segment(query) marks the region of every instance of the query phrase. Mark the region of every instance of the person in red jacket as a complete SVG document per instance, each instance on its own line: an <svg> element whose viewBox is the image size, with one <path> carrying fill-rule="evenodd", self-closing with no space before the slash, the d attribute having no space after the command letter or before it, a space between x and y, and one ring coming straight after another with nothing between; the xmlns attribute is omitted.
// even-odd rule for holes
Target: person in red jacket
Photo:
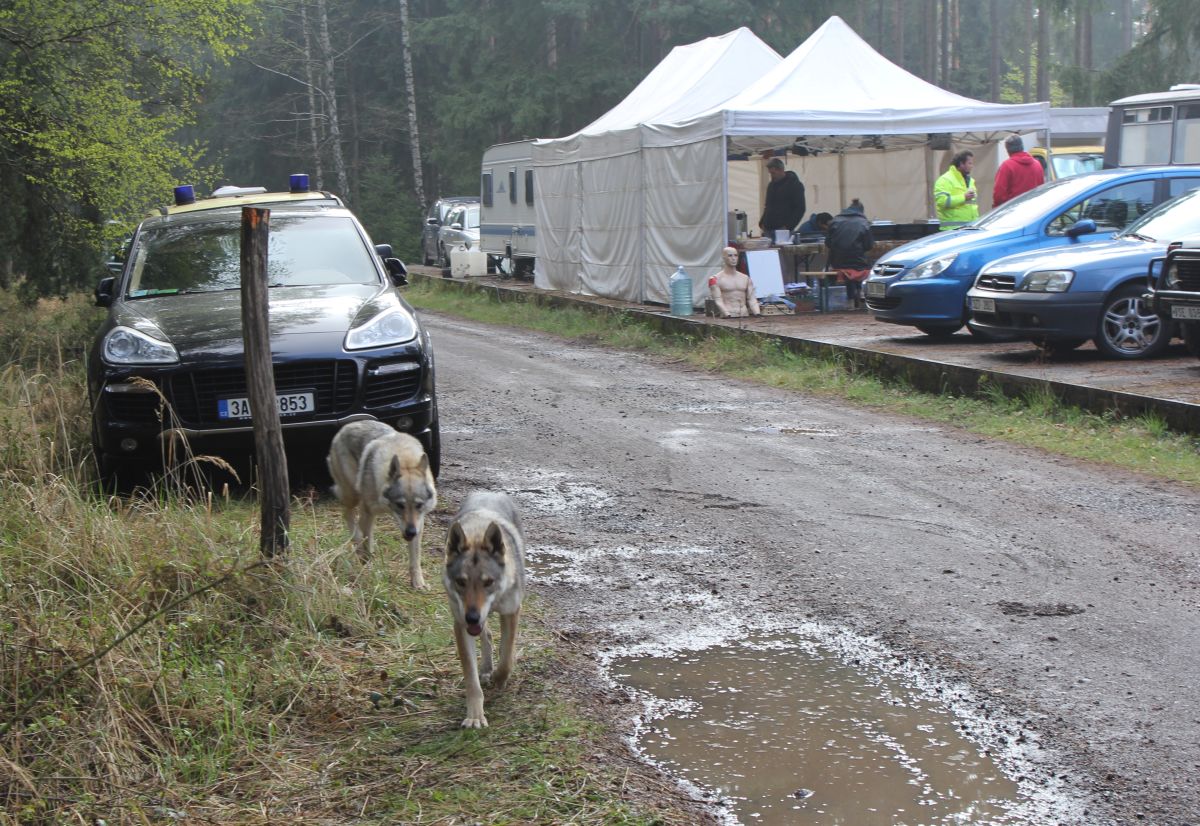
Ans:
<svg viewBox="0 0 1200 826"><path fill-rule="evenodd" d="M1019 135L1013 134L1004 141L1009 157L999 166L994 181L992 208L997 207L1023 193L1040 186L1044 181L1044 171L1039 162L1024 150L1023 141Z"/></svg>

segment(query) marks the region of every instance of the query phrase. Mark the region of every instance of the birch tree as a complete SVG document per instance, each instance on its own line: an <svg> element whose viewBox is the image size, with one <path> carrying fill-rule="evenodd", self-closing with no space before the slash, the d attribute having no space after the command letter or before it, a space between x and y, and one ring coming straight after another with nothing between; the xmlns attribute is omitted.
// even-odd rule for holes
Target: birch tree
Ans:
<svg viewBox="0 0 1200 826"><path fill-rule="evenodd" d="M400 29L402 60L407 101L407 111L414 191L417 202L422 210L426 209L427 201L424 189L423 165L420 146L415 87L411 54L408 0L398 0L400 11Z"/></svg>
<svg viewBox="0 0 1200 826"><path fill-rule="evenodd" d="M329 131L329 140L333 163L339 194L346 200L350 200L350 191L342 144L342 132L338 114L336 87L335 57L330 40L326 0L317 0L318 28L318 45L321 52L323 67L327 123Z"/></svg>

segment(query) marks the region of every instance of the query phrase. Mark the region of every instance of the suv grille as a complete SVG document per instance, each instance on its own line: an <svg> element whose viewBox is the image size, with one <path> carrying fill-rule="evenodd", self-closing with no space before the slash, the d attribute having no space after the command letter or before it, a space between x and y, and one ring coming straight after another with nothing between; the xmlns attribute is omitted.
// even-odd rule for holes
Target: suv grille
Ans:
<svg viewBox="0 0 1200 826"><path fill-rule="evenodd" d="M1178 255L1174 258L1180 283L1179 289L1194 292L1200 292L1200 257L1186 257Z"/></svg>
<svg viewBox="0 0 1200 826"><path fill-rule="evenodd" d="M364 408L375 408L393 405L406 401L416 395L421 386L422 369L419 362L408 359L372 362L367 365L364 400Z"/></svg>
<svg viewBox="0 0 1200 826"><path fill-rule="evenodd" d="M301 419L334 415L353 406L357 383L356 363L351 360L321 360L274 365L275 390L278 394L313 391L315 410L313 414L288 418ZM248 396L245 371L241 368L190 371L172 376L165 392L181 422L190 426L234 425L247 423L223 421L218 418L218 400Z"/></svg>
<svg viewBox="0 0 1200 826"><path fill-rule="evenodd" d="M983 274L978 279L975 286L980 289L1002 292L1015 292L1015 287L1016 277L1012 275L990 274Z"/></svg>

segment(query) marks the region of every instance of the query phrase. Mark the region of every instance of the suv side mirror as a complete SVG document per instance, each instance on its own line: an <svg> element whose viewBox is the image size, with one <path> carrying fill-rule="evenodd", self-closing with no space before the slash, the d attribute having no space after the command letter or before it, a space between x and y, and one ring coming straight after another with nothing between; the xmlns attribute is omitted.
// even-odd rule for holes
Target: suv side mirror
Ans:
<svg viewBox="0 0 1200 826"><path fill-rule="evenodd" d="M1065 235L1071 238L1075 238L1081 235L1094 233L1097 232L1097 225L1094 219L1080 219L1073 225L1066 230Z"/></svg>
<svg viewBox="0 0 1200 826"><path fill-rule="evenodd" d="M452 229L461 231L463 229L463 225L457 221L449 227Z"/></svg>
<svg viewBox="0 0 1200 826"><path fill-rule="evenodd" d="M107 261L105 265L108 271L116 275L120 275L124 268L125 262L121 260L113 259Z"/></svg>
<svg viewBox="0 0 1200 826"><path fill-rule="evenodd" d="M1157 288L1158 281L1163 271L1164 264L1166 259L1163 257L1152 258L1148 265L1147 277L1151 288Z"/></svg>
<svg viewBox="0 0 1200 826"><path fill-rule="evenodd" d="M374 248L377 255L384 259L393 257L393 250L391 245L386 243L382 244L375 244Z"/></svg>
<svg viewBox="0 0 1200 826"><path fill-rule="evenodd" d="M431 226L436 226L440 223L438 219L434 217L426 219L425 224Z"/></svg>
<svg viewBox="0 0 1200 826"><path fill-rule="evenodd" d="M113 297L112 293L116 282L116 276L109 276L101 279L94 291L95 306L102 307L107 307L111 305Z"/></svg>
<svg viewBox="0 0 1200 826"><path fill-rule="evenodd" d="M407 269L404 263L398 258L389 256L384 259L384 264L388 271L393 284L398 287L408 285L407 274Z"/></svg>

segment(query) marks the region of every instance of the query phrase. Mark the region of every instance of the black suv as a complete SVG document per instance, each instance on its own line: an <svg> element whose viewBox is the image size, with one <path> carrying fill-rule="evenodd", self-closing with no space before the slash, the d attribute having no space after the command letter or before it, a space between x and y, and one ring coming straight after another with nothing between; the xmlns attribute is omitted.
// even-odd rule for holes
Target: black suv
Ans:
<svg viewBox="0 0 1200 826"><path fill-rule="evenodd" d="M437 200L429 207L422 230L420 245L423 264L430 266L435 264L449 266L450 263L441 261L439 242L439 233L450 211L456 206L463 204L480 203L480 198L476 196L455 196L441 198Z"/></svg>
<svg viewBox="0 0 1200 826"><path fill-rule="evenodd" d="M267 193L261 188L218 190L211 199L193 200L188 193L144 220L133 235L120 274L102 279L95 292L97 306L108 307L108 316L94 339L87 366L94 453L106 481L126 468L158 467L184 441L193 454L212 453L238 460L253 454L253 428L247 396L241 317L240 274L241 207L258 206L270 209L268 250L269 318L274 377L285 446L297 455L324 456L338 427L355 420L376 419L417 436L425 447L436 475L440 463L440 440L432 347L427 333L397 288L407 284L404 266L387 245L373 246L363 227L334 194L308 191L304 181L293 192Z"/></svg>
<svg viewBox="0 0 1200 826"><path fill-rule="evenodd" d="M1172 319L1178 323L1181 336L1190 352L1200 359L1200 237L1184 241L1177 241L1169 244L1166 259L1155 259L1150 265L1150 281L1153 288L1144 298L1150 301L1155 312L1165 319Z"/></svg>

